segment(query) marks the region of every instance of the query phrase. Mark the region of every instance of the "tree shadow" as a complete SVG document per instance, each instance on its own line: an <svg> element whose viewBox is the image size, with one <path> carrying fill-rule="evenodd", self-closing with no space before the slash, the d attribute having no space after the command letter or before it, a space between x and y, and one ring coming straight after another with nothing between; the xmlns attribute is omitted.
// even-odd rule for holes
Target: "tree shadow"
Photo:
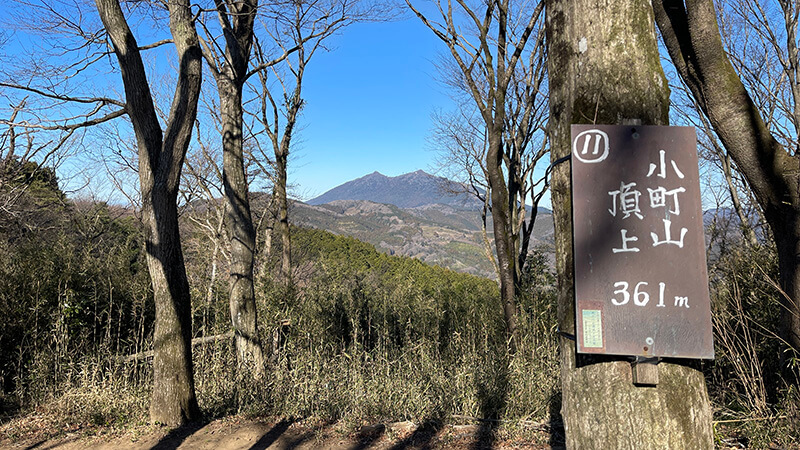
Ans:
<svg viewBox="0 0 800 450"><path fill-rule="evenodd" d="M389 450L403 450L413 448L423 450L433 449L433 441L443 427L443 422L438 419L427 419L409 436L393 445Z"/></svg>
<svg viewBox="0 0 800 450"><path fill-rule="evenodd" d="M549 431L550 435L548 443L553 450L559 450L566 449L565 434L563 419L561 415L562 397L561 392L554 392L549 399Z"/></svg>
<svg viewBox="0 0 800 450"><path fill-rule="evenodd" d="M314 439L319 435L321 431L332 425L335 421L328 421L320 424L308 430L298 434L289 433L285 436L288 429L298 419L284 419L276 425L253 445L249 450L265 450L280 440L278 447L284 450L293 450ZM285 439L280 439L282 435Z"/></svg>
<svg viewBox="0 0 800 450"><path fill-rule="evenodd" d="M176 449L187 439L192 435L197 432L208 424L210 420L205 419L187 424L171 430L152 447L152 450L172 450Z"/></svg>
<svg viewBox="0 0 800 450"><path fill-rule="evenodd" d="M370 427L362 427L357 436L358 443L349 449L351 450L363 450L368 448L385 434L386 426L382 424Z"/></svg>
<svg viewBox="0 0 800 450"><path fill-rule="evenodd" d="M291 419L283 419L275 425L255 443L250 448L250 450L265 450L278 440L279 437L288 430L288 429L295 421Z"/></svg>
<svg viewBox="0 0 800 450"><path fill-rule="evenodd" d="M287 442L283 448L287 450L291 450L295 449L299 447L305 443L311 440L317 435L316 430L310 430L312 431L307 431L292 439Z"/></svg>
<svg viewBox="0 0 800 450"><path fill-rule="evenodd" d="M490 379L486 380L476 379L478 399L480 403L481 418L471 449L476 450L492 449L496 441L495 432L507 405L507 400L510 387L509 372L509 355L494 363L494 370L488 374Z"/></svg>
<svg viewBox="0 0 800 450"><path fill-rule="evenodd" d="M51 443L49 439L45 439L36 443L26 446L23 450L50 450L62 447L71 443L77 442L81 438L78 436L74 436L72 437L58 440Z"/></svg>

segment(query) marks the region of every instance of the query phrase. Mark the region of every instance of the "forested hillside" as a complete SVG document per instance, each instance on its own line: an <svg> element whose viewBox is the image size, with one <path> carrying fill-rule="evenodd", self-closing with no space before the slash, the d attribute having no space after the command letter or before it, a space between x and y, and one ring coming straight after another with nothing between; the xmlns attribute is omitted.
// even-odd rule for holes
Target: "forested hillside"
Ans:
<svg viewBox="0 0 800 450"><path fill-rule="evenodd" d="M546 282L525 295L521 309L527 335L520 355L510 359L505 354L496 282L425 264L417 259L386 255L367 243L319 230L294 228L295 256L295 286L288 290L274 274L274 258L259 262L256 282L261 338L269 354L268 383L255 382L237 370L229 333L230 325L224 277L213 278L210 242L188 216L183 219L188 272L193 291L193 337L200 338L195 348L196 381L201 408L216 416L240 411L279 416L308 416L353 420L438 420L454 414L482 417L528 418L531 410L545 415L556 389L552 321L552 277L542 259L535 261L528 277ZM153 306L143 259L141 233L135 217L127 210L65 199L52 180L46 187L34 181L21 203L48 207L32 211L14 227L3 227L4 259L0 288L3 385L2 404L4 420L34 405L60 419L100 425L144 420L150 386ZM217 271L226 271L224 257L219 256ZM36 227L45 220L37 214L47 214L47 227Z"/></svg>
<svg viewBox="0 0 800 450"><path fill-rule="evenodd" d="M479 211L474 209L462 209L440 204L432 204L410 208L400 208L394 205L352 200L338 200L315 206L297 202L293 204L293 214L298 225L323 229L337 234L355 237L371 244L383 252L413 257L432 265L438 265L458 271L491 278L496 278L482 235ZM531 249L537 248L552 255L552 215L540 213L533 232ZM490 226L487 234L492 235Z"/></svg>

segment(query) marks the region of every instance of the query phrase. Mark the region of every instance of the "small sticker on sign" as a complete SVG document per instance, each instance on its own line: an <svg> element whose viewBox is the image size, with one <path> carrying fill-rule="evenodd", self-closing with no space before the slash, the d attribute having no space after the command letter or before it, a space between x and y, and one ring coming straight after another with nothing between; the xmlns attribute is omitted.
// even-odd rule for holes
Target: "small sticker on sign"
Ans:
<svg viewBox="0 0 800 450"><path fill-rule="evenodd" d="M602 322L601 310L582 310L583 347L588 348L603 348Z"/></svg>

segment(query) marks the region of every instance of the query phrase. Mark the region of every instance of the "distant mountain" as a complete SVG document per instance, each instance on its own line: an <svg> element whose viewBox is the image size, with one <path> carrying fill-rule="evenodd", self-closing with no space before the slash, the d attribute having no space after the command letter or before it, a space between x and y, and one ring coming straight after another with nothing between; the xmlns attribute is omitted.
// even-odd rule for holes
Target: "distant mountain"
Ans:
<svg viewBox="0 0 800 450"><path fill-rule="evenodd" d="M312 205L320 205L340 200L364 200L378 203L394 205L401 208L413 208L427 205L438 204L447 205L457 208L476 210L481 206L480 202L472 196L465 193L456 194L452 192L464 192L464 187L458 183L419 170L394 177L389 177L377 172L372 173L357 179L344 183L305 203Z"/></svg>
<svg viewBox="0 0 800 450"><path fill-rule="evenodd" d="M484 250L480 219L481 201L465 192L465 187L459 183L418 170L392 178L376 172L343 184L305 203L295 202L290 214L294 224L324 229L337 234L348 235L369 243L388 253L414 257L426 262L477 275L494 277L494 272ZM552 251L553 235L552 211L540 207L530 249L543 245ZM491 218L487 219L487 239L493 240Z"/></svg>

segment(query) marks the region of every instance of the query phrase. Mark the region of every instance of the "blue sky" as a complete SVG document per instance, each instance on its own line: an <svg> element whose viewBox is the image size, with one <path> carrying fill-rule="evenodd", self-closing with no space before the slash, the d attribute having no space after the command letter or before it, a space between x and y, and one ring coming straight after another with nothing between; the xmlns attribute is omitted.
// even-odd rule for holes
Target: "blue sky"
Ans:
<svg viewBox="0 0 800 450"><path fill-rule="evenodd" d="M436 70L433 64L443 45L417 18L409 19L384 23L362 23L353 25L334 38L334 45L330 52L315 55L308 67L304 96L307 103L301 120L303 127L290 174L291 181L297 185L296 194L304 198L310 198L347 181L375 171L392 176L430 167L436 155L426 140L431 128L430 114L436 109L450 109L454 106L444 87L438 83Z"/></svg>
<svg viewBox="0 0 800 450"><path fill-rule="evenodd" d="M317 53L307 67L303 97L306 104L295 135L289 170L289 179L294 197L305 200L315 197L340 184L375 171L394 176L420 169L431 171L437 155L427 140L432 131L431 114L438 110L450 111L455 107L446 87L440 84L435 62L445 50L444 44L415 17L406 11L404 19L387 22L353 24L325 42L330 51ZM13 53L44 47L59 40L62 36L49 33L27 36L30 31L23 22L32 18L28 8L22 18L16 18L10 13L15 3L0 3L0 30L9 40L0 51L0 63L7 61L18 62ZM120 98L121 85L118 73L110 72L102 62L78 89ZM100 147L109 148L88 138L82 143L89 148L85 154L64 163L59 177L77 186L85 185L79 177L70 178L70 173L96 162ZM166 28L153 27L151 18L144 14L133 23L141 44L168 37ZM99 19L91 1L53 0L34 0L69 8L79 4L90 29L99 29ZM109 183L98 182L105 169L91 167L88 171L94 176L92 191L102 198L112 190ZM153 77L154 90L164 98L171 98L172 82L165 77ZM117 119L115 125L123 133L131 128L124 119ZM206 96L217 97L210 83ZM125 197L109 195L114 201L126 202ZM0 114L7 115L7 105L0 105ZM545 196L542 206L549 207L549 197ZM151 62L161 58L149 57Z"/></svg>
<svg viewBox="0 0 800 450"><path fill-rule="evenodd" d="M329 50L316 53L308 66L304 80L303 98L306 104L298 124L300 132L295 134L288 181L294 186L293 193L298 198L309 199L347 181L375 171L393 176L421 169L429 170L436 155L426 140L431 128L430 114L437 109L451 110L453 103L437 80L437 73L433 64L444 45L416 18L407 13L404 17L390 22L358 23L351 25L325 41ZM9 5L0 5L0 21L5 22L8 41L4 49L11 54L27 50L60 36L45 36L42 42L35 36L29 36L24 26L18 28ZM103 91L120 89L118 74L106 72L80 87ZM157 31L149 27L136 26L137 39L144 43L163 38L165 30ZM81 7L90 26L99 26L96 12L88 2ZM74 164L85 165L82 157L62 166L62 180L67 180ZM125 123L116 123L121 130L127 127ZM168 86L157 85L154 90L162 90ZM215 92L209 90L206 94L215 98ZM74 8L74 4L66 3L66 8ZM171 86L163 94L171 94Z"/></svg>

